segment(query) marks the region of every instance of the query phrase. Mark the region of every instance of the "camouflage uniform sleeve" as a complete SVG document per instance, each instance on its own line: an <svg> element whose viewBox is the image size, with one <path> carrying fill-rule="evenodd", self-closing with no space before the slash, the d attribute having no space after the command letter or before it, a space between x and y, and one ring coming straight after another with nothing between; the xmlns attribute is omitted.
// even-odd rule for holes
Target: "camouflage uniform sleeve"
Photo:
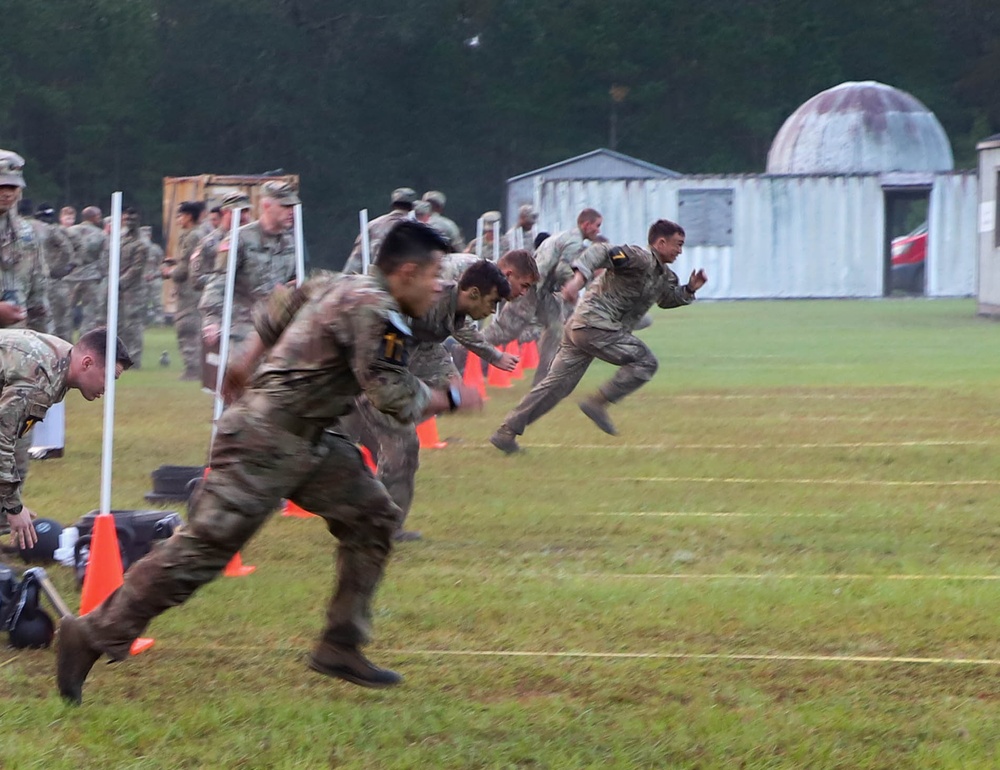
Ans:
<svg viewBox="0 0 1000 770"><path fill-rule="evenodd" d="M199 244L193 253L190 262L191 279L195 287L200 290L204 289L214 270L217 250L217 241L210 236L206 236Z"/></svg>
<svg viewBox="0 0 1000 770"><path fill-rule="evenodd" d="M597 243L592 245L581 253L571 264L573 269L581 273L588 282L593 279L594 272L599 269L610 267L608 256L611 247L607 244L601 243Z"/></svg>
<svg viewBox="0 0 1000 770"><path fill-rule="evenodd" d="M463 346L489 363L497 363L503 354L489 343L470 318L463 325L455 329L454 338Z"/></svg>
<svg viewBox="0 0 1000 770"><path fill-rule="evenodd" d="M483 334L484 340L491 346L502 345L519 338L523 331L529 327L535 320L538 301L538 287L533 285L526 294L511 302L506 303Z"/></svg>
<svg viewBox="0 0 1000 770"><path fill-rule="evenodd" d="M149 249L147 244L139 239L129 244L127 259L121 266L119 291L124 293L133 292L142 287L149 254Z"/></svg>
<svg viewBox="0 0 1000 770"><path fill-rule="evenodd" d="M657 301L657 304L660 308L669 309L691 304L695 300L695 295L688 293L685 287L680 285L678 276L670 269L666 268L668 275L668 284L664 288Z"/></svg>
<svg viewBox="0 0 1000 770"><path fill-rule="evenodd" d="M171 273L171 279L176 283L182 283L187 282L190 274L190 259L192 254L198 243L198 233L197 229L192 229L183 235L178 245L179 257Z"/></svg>
<svg viewBox="0 0 1000 770"><path fill-rule="evenodd" d="M213 324L221 325L221 319L225 293L225 273L216 272L207 277L205 286L198 304L198 308L201 314L204 325Z"/></svg>
<svg viewBox="0 0 1000 770"><path fill-rule="evenodd" d="M279 286L265 299L255 304L252 311L254 328L266 348L272 347L309 297L310 284L306 283L301 287L294 289L284 286Z"/></svg>
<svg viewBox="0 0 1000 770"><path fill-rule="evenodd" d="M16 509L21 503L20 491L22 480L17 468L15 456L15 445L28 416L29 395L24 388L12 387L4 389L0 396L0 507L7 509Z"/></svg>
<svg viewBox="0 0 1000 770"><path fill-rule="evenodd" d="M74 247L72 242L64 229L53 224L49 229L48 265L51 277L55 279L61 279L70 273L75 266L74 261Z"/></svg>
<svg viewBox="0 0 1000 770"><path fill-rule="evenodd" d="M382 308L374 302L365 302L339 312L335 330L340 340L350 352L349 366L372 406L403 424L416 422L421 419L431 397L431 390L406 368L406 346L408 337L406 332L394 325Z"/></svg>
<svg viewBox="0 0 1000 770"><path fill-rule="evenodd" d="M27 285L26 307L28 328L43 333L50 333L52 329L52 322L48 297L48 270L40 248L36 248L33 258Z"/></svg>

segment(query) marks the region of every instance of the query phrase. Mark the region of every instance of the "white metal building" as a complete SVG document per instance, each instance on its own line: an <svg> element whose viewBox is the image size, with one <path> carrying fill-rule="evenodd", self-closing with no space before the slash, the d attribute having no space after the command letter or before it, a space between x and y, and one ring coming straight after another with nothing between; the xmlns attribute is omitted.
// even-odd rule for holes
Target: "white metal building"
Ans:
<svg viewBox="0 0 1000 770"><path fill-rule="evenodd" d="M680 273L704 266L711 280L699 296L718 298L880 297L890 292L890 241L895 234L888 227L902 205L923 199L928 226L924 292L928 296L972 296L976 291L977 215L977 183L975 171L954 171L950 145L945 132L931 112L915 98L890 86L870 82L841 84L810 99L791 115L774 139L765 174L675 176L650 179L549 178L543 173L532 178L542 228L554 232L573 226L579 210L590 205L604 214L604 233L613 242L644 243L647 227L660 216L681 222L687 233L687 246L677 265Z"/></svg>
<svg viewBox="0 0 1000 770"><path fill-rule="evenodd" d="M1000 133L988 138L977 145L979 153L979 215L978 220L979 258L978 310L982 314L994 316L1000 315Z"/></svg>

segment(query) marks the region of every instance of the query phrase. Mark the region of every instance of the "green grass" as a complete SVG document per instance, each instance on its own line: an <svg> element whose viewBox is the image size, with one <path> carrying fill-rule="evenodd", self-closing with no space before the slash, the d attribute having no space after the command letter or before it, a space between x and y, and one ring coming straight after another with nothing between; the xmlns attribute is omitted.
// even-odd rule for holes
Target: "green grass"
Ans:
<svg viewBox="0 0 1000 770"><path fill-rule="evenodd" d="M424 453L411 523L426 539L397 548L378 599L372 658L406 676L403 688L375 693L317 676L302 661L318 632L331 582L332 541L319 521L274 517L242 553L259 570L248 578L218 580L151 626L155 648L122 665L94 669L80 709L66 707L54 694L52 651L0 652L0 768L25 768L997 768L1000 687L1000 519L996 517L1000 363L1000 327L976 316L973 301L707 303L660 314L643 336L661 359L656 379L613 411L620 437L597 432L569 399L526 432L523 456L503 457L485 441L528 385L492 392L483 414L439 420L448 448ZM147 341L146 368L120 380L113 506L141 509L156 466L204 462L212 399L155 364L163 348L178 360L169 330L153 330ZM98 506L102 410L69 397L67 456L33 465L25 500L41 514L68 523ZM598 362L579 388L585 394L612 371ZM77 598L67 569L49 569L73 604Z"/></svg>

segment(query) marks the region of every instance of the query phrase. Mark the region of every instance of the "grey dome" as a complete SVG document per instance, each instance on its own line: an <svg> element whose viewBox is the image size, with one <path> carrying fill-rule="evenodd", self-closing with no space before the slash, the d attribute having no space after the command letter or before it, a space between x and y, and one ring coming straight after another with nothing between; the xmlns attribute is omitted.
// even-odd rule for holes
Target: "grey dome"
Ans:
<svg viewBox="0 0 1000 770"><path fill-rule="evenodd" d="M768 154L767 174L844 174L859 173L951 171L954 167L952 150L946 133L932 112L911 94L874 81L844 83L819 93L800 106L785 122L775 137Z"/></svg>

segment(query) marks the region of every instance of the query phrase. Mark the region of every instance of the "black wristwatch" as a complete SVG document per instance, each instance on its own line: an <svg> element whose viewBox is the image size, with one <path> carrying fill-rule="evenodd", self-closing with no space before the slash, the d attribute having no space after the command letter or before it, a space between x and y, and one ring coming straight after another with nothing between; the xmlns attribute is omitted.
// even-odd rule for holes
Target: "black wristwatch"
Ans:
<svg viewBox="0 0 1000 770"><path fill-rule="evenodd" d="M691 296L695 296L696 292L696 290L691 289L689 285L690 284L685 284L685 289Z"/></svg>
<svg viewBox="0 0 1000 770"><path fill-rule="evenodd" d="M461 392L457 384L450 384L447 390L447 395L450 411L453 412L457 410L461 405Z"/></svg>
<svg viewBox="0 0 1000 770"><path fill-rule="evenodd" d="M18 504L15 509L7 508L3 508L3 513L9 516L16 516L20 514L23 510L23 504Z"/></svg>

